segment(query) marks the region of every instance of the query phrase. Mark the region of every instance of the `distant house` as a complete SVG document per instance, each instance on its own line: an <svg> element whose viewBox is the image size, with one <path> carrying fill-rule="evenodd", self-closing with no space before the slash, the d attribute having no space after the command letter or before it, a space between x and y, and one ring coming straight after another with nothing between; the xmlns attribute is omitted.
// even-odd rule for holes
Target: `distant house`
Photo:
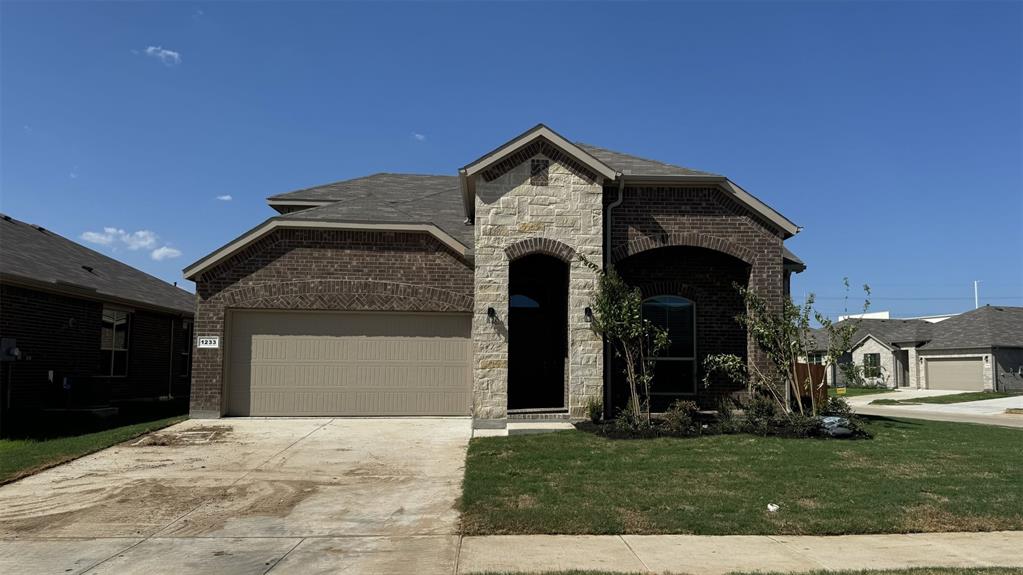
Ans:
<svg viewBox="0 0 1023 575"><path fill-rule="evenodd" d="M194 296L188 292L38 226L0 215L0 384L0 416L5 420L28 418L44 409L83 409L114 405L131 400L177 397L187 398L190 390L191 338Z"/></svg>
<svg viewBox="0 0 1023 575"><path fill-rule="evenodd" d="M936 322L930 319L854 319L842 321L857 321L859 327L852 339L853 344L843 359L844 363L854 365L868 384L889 387L975 391L1023 390L1023 307L986 306ZM841 369L832 369L828 380L844 379ZM819 338L820 348L827 342ZM820 356L811 354L811 362Z"/></svg>

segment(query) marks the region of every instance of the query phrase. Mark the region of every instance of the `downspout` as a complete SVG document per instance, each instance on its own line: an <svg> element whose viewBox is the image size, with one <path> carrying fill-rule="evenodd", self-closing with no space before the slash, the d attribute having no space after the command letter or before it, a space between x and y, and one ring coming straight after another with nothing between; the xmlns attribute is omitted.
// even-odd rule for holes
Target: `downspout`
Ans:
<svg viewBox="0 0 1023 575"><path fill-rule="evenodd" d="M618 182L618 193L616 199L606 207L604 219L605 234L604 267L605 271L611 264L612 228L612 211L623 203L624 195L624 174L617 174ZM609 342L604 337L604 370L604 419L609 420L613 415L611 411L611 370L610 366L612 355Z"/></svg>

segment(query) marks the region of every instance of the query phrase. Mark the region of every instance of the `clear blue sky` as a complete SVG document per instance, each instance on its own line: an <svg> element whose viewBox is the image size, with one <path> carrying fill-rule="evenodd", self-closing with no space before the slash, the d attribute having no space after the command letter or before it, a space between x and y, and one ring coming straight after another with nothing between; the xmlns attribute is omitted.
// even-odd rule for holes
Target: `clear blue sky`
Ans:
<svg viewBox="0 0 1023 575"><path fill-rule="evenodd" d="M982 302L1023 305L1023 4L1016 2L564 4L171 3L1 3L0 206L4 212L77 239L88 236L97 248L169 281L182 281L180 269L271 215L265 196L384 170L446 174L539 121L573 139L727 175L806 229L788 244L810 267L794 281L793 295L816 292L826 313L841 312L841 277L874 286L874 307L904 315L962 311L972 307L972 280L981 279Z"/></svg>

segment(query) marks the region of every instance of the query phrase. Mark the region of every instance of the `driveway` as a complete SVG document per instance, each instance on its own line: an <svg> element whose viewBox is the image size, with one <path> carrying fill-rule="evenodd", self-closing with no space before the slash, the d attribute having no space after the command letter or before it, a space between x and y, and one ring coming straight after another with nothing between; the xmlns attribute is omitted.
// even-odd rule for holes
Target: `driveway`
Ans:
<svg viewBox="0 0 1023 575"><path fill-rule="evenodd" d="M898 390L891 393L871 394L849 398L848 402L855 412L865 415L890 416L957 422L975 423L1011 427L1023 427L1023 415L1006 413L1006 409L1023 409L1023 395L978 401L946 404L886 405L869 405L874 399L893 399L901 401L912 401L920 398L962 393L961 391L927 390Z"/></svg>
<svg viewBox="0 0 1023 575"><path fill-rule="evenodd" d="M468 418L394 419L318 419L236 419L187 421L131 443L119 445L0 488L0 573L162 573L166 572L253 573L452 573L457 551L458 500L471 424Z"/></svg>

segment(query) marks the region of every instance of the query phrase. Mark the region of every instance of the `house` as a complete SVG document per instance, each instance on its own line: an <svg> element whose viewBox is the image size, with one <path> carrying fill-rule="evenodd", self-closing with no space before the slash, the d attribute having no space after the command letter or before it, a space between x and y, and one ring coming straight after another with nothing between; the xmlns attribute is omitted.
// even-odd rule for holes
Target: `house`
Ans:
<svg viewBox="0 0 1023 575"><path fill-rule="evenodd" d="M741 391L735 387L699 385L701 359L709 354L728 352L764 361L734 318L745 307L733 284L750 285L776 306L787 296L789 276L805 266L783 246L800 228L727 178L571 141L540 124L460 168L456 175L377 174L272 196L267 203L279 213L183 270L197 285L196 335L206 343L195 350L191 411L193 417L319 415L472 415L477 428L503 428L509 418L581 418L589 401L602 400L609 415L624 403L621 369L592 328L591 300L598 277L582 260L613 266L645 296L644 314L669 331L673 345L657 362L651 402L659 409L682 397L713 405L720 396Z"/></svg>
<svg viewBox="0 0 1023 575"><path fill-rule="evenodd" d="M5 428L16 420L31 420L42 410L79 410L110 406L134 400L188 396L190 388L191 333L194 310L194 295L41 227L2 214L0 218L0 406Z"/></svg>
<svg viewBox="0 0 1023 575"><path fill-rule="evenodd" d="M1023 391L1023 307L992 306L988 305L958 315L915 319L857 319L858 327L852 339L853 343L844 361L858 367L866 383L879 386L974 391ZM838 369L829 374L829 380L833 382ZM817 342L826 343L821 332Z"/></svg>

